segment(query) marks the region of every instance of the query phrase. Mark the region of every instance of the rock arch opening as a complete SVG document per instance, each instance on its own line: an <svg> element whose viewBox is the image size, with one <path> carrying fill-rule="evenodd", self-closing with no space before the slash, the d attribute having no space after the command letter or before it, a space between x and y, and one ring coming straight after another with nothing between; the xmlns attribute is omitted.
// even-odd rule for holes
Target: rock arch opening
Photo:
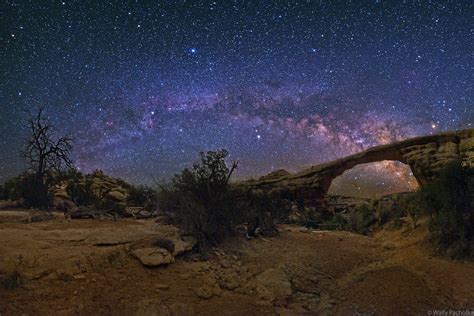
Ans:
<svg viewBox="0 0 474 316"><path fill-rule="evenodd" d="M403 192L409 191L413 191L419 188L419 184L412 171L409 165L399 161L391 160L383 160L374 162L359 164L346 170L340 175L332 179L328 191L328 195L336 195L356 197L369 198L379 197L387 194Z"/></svg>

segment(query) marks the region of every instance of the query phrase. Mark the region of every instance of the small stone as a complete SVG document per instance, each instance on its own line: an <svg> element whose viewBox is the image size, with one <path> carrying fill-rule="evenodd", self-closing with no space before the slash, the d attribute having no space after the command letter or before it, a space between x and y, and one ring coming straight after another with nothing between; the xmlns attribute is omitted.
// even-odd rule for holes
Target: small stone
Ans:
<svg viewBox="0 0 474 316"><path fill-rule="evenodd" d="M221 265L222 267L228 269L226 268L230 268L230 264L227 260L223 259L225 260L222 260Z"/></svg>
<svg viewBox="0 0 474 316"><path fill-rule="evenodd" d="M158 248L141 248L143 249L138 249L132 252L133 256L135 256L142 264L146 266L153 267L164 265L174 262L174 258L166 249Z"/></svg>
<svg viewBox="0 0 474 316"><path fill-rule="evenodd" d="M210 286L203 286L199 288L196 291L197 296L202 299L210 299L214 294L214 289L209 287Z"/></svg>
<svg viewBox="0 0 474 316"><path fill-rule="evenodd" d="M160 283L156 283L158 284L155 284L155 288L157 288L159 290L168 290L170 288L169 284Z"/></svg>
<svg viewBox="0 0 474 316"><path fill-rule="evenodd" d="M155 288L159 290L167 290L171 287L167 284L157 283L159 284L155 284Z"/></svg>
<svg viewBox="0 0 474 316"><path fill-rule="evenodd" d="M78 280L85 279L86 279L86 276L82 274L77 274L79 275L74 275L73 278Z"/></svg>

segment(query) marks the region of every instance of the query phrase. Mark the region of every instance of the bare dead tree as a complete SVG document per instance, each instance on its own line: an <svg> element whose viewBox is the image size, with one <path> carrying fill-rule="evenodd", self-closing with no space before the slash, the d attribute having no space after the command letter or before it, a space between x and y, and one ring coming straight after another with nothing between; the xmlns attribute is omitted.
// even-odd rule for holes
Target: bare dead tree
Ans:
<svg viewBox="0 0 474 316"><path fill-rule="evenodd" d="M66 136L55 139L54 135L53 126L44 116L44 107L40 107L36 114L28 112L27 126L30 132L30 136L25 141L25 145L21 152L21 156L26 159L29 170L33 172L36 176L36 180L40 183L44 182L46 174L51 171L59 171L65 168L72 167L73 163L70 157L72 139Z"/></svg>
<svg viewBox="0 0 474 316"><path fill-rule="evenodd" d="M225 183L227 185L231 177L233 172L238 168L239 161L237 160L238 161L233 161L232 164L231 168L228 173Z"/></svg>

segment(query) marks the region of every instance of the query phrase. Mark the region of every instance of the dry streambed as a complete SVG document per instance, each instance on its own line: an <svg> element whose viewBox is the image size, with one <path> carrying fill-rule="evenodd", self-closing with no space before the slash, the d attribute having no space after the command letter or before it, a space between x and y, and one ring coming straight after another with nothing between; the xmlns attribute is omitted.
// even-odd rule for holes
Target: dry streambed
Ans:
<svg viewBox="0 0 474 316"><path fill-rule="evenodd" d="M0 278L17 274L21 276L16 289L0 288L0 314L51 314L135 314L139 315L194 314L267 314L324 313L351 314L355 312L380 314L395 313L410 314L423 313L430 309L473 307L474 269L472 263L457 263L430 257L418 249L415 242L405 242L417 236L384 235L378 238L370 238L345 232L325 232L307 231L294 227L282 227L280 236L273 238L261 238L249 241L241 237L234 238L217 249L212 249L207 262L187 251L193 246L193 239L181 236L175 227L157 223L153 220L79 220L67 221L58 215L46 221L37 222L34 214L2 211L0 217ZM173 240L173 247L169 247L163 239Z"/></svg>

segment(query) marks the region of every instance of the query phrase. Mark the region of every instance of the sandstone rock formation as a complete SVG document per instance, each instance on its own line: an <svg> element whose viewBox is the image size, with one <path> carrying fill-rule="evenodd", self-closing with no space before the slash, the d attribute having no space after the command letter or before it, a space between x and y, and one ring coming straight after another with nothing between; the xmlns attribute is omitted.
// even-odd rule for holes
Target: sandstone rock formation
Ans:
<svg viewBox="0 0 474 316"><path fill-rule="evenodd" d="M132 252L133 256L134 256L144 265L150 267L155 267L168 264L174 262L174 258L166 249L158 248L140 248L142 249L137 249Z"/></svg>
<svg viewBox="0 0 474 316"><path fill-rule="evenodd" d="M436 135L422 136L391 144L374 147L362 152L340 159L311 167L295 174L291 174L281 169L256 180L246 182L246 184L252 186L256 189L268 191L275 190L286 190L318 204L322 203L332 181L336 177L357 165L374 162L388 160L399 161L409 165L418 182L422 186L437 178L441 169L447 164L455 160L461 160L464 166L474 167L474 128L459 131L442 133Z"/></svg>
<svg viewBox="0 0 474 316"><path fill-rule="evenodd" d="M72 175L68 178L64 179L53 188L53 206L57 209L63 211L69 217L73 219L88 218L94 218L106 216L112 217L123 216L121 217L147 218L157 215L157 211L154 205L135 205L129 201L130 193L132 189L131 185L122 180L105 175L102 171L97 170L92 173L83 175L79 173Z"/></svg>

